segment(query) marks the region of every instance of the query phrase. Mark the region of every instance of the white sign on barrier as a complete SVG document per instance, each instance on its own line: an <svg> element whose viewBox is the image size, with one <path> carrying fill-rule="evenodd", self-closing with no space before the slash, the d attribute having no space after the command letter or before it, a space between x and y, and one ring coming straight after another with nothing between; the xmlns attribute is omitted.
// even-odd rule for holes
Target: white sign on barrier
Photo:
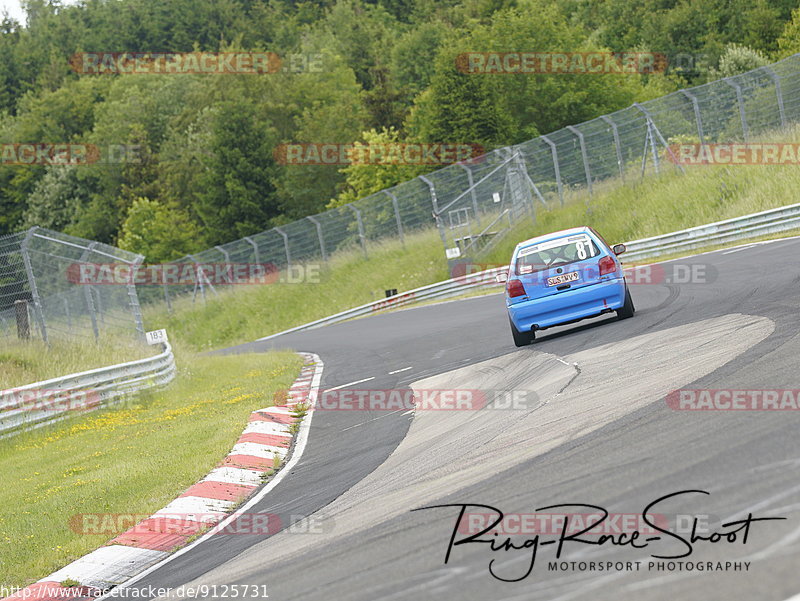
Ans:
<svg viewBox="0 0 800 601"><path fill-rule="evenodd" d="M161 329L159 330L151 331L146 333L146 340L149 345L153 345L167 342L167 334L165 329Z"/></svg>

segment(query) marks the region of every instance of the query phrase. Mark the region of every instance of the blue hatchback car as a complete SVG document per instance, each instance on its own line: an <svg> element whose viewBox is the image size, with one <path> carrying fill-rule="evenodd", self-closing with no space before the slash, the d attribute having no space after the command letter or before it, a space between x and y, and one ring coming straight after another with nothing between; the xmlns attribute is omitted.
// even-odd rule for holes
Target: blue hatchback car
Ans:
<svg viewBox="0 0 800 601"><path fill-rule="evenodd" d="M626 250L622 243L611 248L591 227L581 227L561 231L530 239L518 244L513 253L506 281L506 302L514 342L518 347L533 343L536 331L616 311L620 319L633 317L635 309L617 256Z"/></svg>

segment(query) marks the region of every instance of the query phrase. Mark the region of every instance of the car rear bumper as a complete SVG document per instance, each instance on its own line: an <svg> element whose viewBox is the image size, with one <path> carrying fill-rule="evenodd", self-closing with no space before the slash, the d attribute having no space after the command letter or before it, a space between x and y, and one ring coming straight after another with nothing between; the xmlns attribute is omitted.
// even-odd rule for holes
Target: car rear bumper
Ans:
<svg viewBox="0 0 800 601"><path fill-rule="evenodd" d="M599 315L623 307L625 296L625 285L624 278L620 277L603 282L538 299L519 302L508 306L509 315L517 330L521 332L530 331L534 325L539 329Z"/></svg>

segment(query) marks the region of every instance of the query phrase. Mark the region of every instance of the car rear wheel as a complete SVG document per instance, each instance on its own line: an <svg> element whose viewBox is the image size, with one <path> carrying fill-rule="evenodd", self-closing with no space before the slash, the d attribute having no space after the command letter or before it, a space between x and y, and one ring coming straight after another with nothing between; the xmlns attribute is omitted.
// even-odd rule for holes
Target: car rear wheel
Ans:
<svg viewBox="0 0 800 601"><path fill-rule="evenodd" d="M528 345L533 342L535 338L535 334L533 331L527 332L519 332L516 328L513 322L509 319L511 329L514 342L517 347L520 347Z"/></svg>
<svg viewBox="0 0 800 601"><path fill-rule="evenodd" d="M624 304L621 308L616 311L619 319L626 319L634 316L635 308L629 291L626 285L625 292L625 297Z"/></svg>

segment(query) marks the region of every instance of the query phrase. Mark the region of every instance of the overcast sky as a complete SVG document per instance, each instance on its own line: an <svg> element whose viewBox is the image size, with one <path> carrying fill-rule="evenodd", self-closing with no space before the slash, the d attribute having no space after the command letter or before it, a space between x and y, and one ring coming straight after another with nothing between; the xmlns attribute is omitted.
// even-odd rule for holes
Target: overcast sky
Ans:
<svg viewBox="0 0 800 601"><path fill-rule="evenodd" d="M25 12L21 9L20 0L0 0L0 13L6 11L14 18L22 24L25 25ZM73 4L76 0L62 0L62 4Z"/></svg>
<svg viewBox="0 0 800 601"><path fill-rule="evenodd" d="M0 0L0 12L6 11L14 18L18 21L23 24L25 23L25 18L24 13L21 8L19 0Z"/></svg>

